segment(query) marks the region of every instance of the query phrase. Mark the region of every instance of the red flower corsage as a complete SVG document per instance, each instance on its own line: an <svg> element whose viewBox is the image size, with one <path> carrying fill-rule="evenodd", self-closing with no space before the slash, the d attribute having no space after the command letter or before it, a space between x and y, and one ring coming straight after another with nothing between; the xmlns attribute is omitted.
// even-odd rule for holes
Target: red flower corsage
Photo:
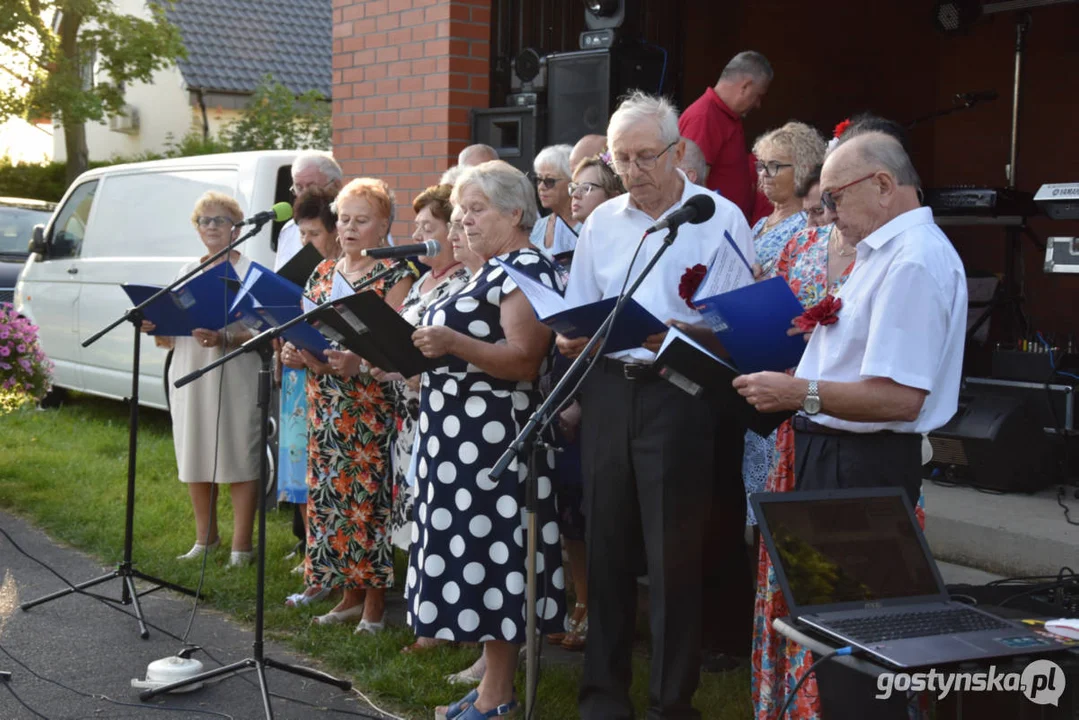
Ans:
<svg viewBox="0 0 1079 720"><path fill-rule="evenodd" d="M841 122L835 126L834 131L834 138L839 139L850 126L852 124L850 119L846 119Z"/></svg>
<svg viewBox="0 0 1079 720"><path fill-rule="evenodd" d="M838 313L842 307L842 300L832 295L828 295L815 305L807 310L799 317L795 321L797 328L804 333L812 332L817 325L830 325L838 322Z"/></svg>
<svg viewBox="0 0 1079 720"><path fill-rule="evenodd" d="M679 295L690 309L695 309L692 299L704 278L707 273L707 267L702 264L697 264L690 268L687 268L680 280L678 289Z"/></svg>

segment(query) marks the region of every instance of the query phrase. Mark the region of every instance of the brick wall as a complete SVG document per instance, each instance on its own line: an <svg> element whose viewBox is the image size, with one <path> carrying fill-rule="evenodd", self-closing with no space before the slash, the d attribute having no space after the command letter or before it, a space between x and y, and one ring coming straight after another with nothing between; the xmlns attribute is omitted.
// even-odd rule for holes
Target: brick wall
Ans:
<svg viewBox="0 0 1079 720"><path fill-rule="evenodd" d="M333 61L333 150L347 177L372 176L386 180L397 194L398 211L392 234L399 238L411 235L412 199L455 162L457 153L470 142L470 109L488 107L489 88L491 0L334 0Z"/></svg>

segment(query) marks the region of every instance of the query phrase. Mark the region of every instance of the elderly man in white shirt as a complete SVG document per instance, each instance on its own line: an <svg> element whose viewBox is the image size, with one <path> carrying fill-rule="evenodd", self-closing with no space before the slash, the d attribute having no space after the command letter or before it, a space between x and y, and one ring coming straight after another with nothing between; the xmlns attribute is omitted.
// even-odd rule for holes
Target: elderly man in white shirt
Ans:
<svg viewBox="0 0 1079 720"><path fill-rule="evenodd" d="M629 719L635 715L629 696L637 575L646 561L650 584L651 667L649 691L649 718L698 718L690 702L699 680L702 606L701 599L702 538L711 503L713 480L714 411L707 403L660 379L651 364L665 332L650 337L642 347L606 354L584 383L581 394L581 439L587 533L589 628L579 705L582 718ZM684 153L674 108L664 100L636 92L613 115L607 132L615 168L629 192L597 207L581 231L565 298L574 306L618 295L629 272L631 283L663 243L664 231L649 236L630 268L636 243L649 227L695 195L706 194L715 201L715 216L701 224L681 226L679 235L633 296L656 317L688 327L702 322L700 315L679 296L679 281L688 268L715 262L728 231L751 263L754 247L747 223L738 207L704 188L690 183L678 168ZM568 357L577 357L588 339L557 336L558 348Z"/></svg>
<svg viewBox="0 0 1079 720"><path fill-rule="evenodd" d="M815 328L794 378L778 373L757 373L735 379L740 393L759 410L801 410L795 419L798 489L900 485L916 503L921 481L921 435L945 424L957 411L967 312L967 293L963 264L946 236L934 223L930 209L919 206L918 177L907 154L893 137L873 131L845 139L826 159L822 172L822 201L837 211L836 223L846 241L858 243L854 270L837 296L843 301L834 324Z"/></svg>
<svg viewBox="0 0 1079 720"><path fill-rule="evenodd" d="M321 190L335 195L341 189L343 178L342 169L333 158L321 152L310 151L298 154L291 167L292 185L289 189L295 199L308 190ZM293 220L289 220L281 229L278 239L274 270L277 271L303 247L298 226Z"/></svg>

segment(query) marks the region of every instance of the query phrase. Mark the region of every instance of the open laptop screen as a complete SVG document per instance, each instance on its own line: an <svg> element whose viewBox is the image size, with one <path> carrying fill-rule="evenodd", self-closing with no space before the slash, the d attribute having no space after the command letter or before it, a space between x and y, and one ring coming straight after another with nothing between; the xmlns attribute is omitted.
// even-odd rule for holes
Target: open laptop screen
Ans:
<svg viewBox="0 0 1079 720"><path fill-rule="evenodd" d="M795 606L800 608L845 603L864 603L899 598L940 595L942 591L931 559L923 548L914 519L899 492L882 496L820 497L817 492L805 494L817 497L794 500L803 493L789 493L781 500L759 502L764 521L762 529L770 536Z"/></svg>

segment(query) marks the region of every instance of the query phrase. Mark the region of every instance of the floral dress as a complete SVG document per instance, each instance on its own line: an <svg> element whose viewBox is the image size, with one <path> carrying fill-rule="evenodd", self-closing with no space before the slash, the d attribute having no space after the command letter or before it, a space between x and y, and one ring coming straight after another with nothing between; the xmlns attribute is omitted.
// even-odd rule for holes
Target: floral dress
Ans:
<svg viewBox="0 0 1079 720"><path fill-rule="evenodd" d="M405 594L408 621L416 636L461 641L501 640L519 645L526 640L526 549L523 517L526 463L514 461L497 482L489 477L492 468L541 401L536 382L498 379L456 357L422 377L416 486L417 497ZM500 321L502 301L518 288L494 259L489 260L458 294L431 305L424 318L424 326L443 325L474 339L492 343L506 342ZM540 633L562 631L565 605L561 549L553 491L554 452L537 455L537 613ZM561 293L562 289L552 263L533 247L504 254L498 258Z"/></svg>
<svg viewBox="0 0 1079 720"><path fill-rule="evenodd" d="M806 227L807 219L805 213L799 212L781 221L774 227L766 231L764 229L766 218L759 220L753 228L754 242L757 260L762 268L764 279L777 274L777 263L782 252L794 236ZM755 433L747 430L745 440L743 460L743 482L747 495L764 491L765 484L773 459L773 451L775 444L775 433L767 437L762 437ZM747 524L753 525L757 524L751 505L747 501Z"/></svg>
<svg viewBox="0 0 1079 720"><path fill-rule="evenodd" d="M754 620L751 688L756 720L773 720L799 679L814 662L811 652L776 632L772 625L773 619L789 616L789 611L765 547L761 545L759 552ZM854 266L854 257L839 278L829 285L827 277L829 245L834 225L808 229L793 237L777 258L776 274L785 278L803 306L809 308L821 301L827 294L835 295L849 276ZM766 492L787 492L795 489L795 432L789 419L777 429L772 464L765 487ZM791 706L787 717L798 720L817 720L821 714L815 677L810 677L803 685ZM923 494L915 509L917 519L923 530L925 522ZM914 702L908 710L912 718L924 717L925 708Z"/></svg>
<svg viewBox="0 0 1079 720"><path fill-rule="evenodd" d="M391 587L393 580L393 553L389 529L392 489L388 456L394 414L388 388L365 374L350 378L308 373L306 388L309 430L308 449L308 529L305 580L307 586L340 587L345 589ZM306 295L317 304L330 298L337 260L329 259L317 266L306 286ZM399 268L369 288L383 296L397 283L415 274L408 268ZM393 263L382 261L355 282L357 286Z"/></svg>
<svg viewBox="0 0 1079 720"><path fill-rule="evenodd" d="M393 441L393 490L391 524L394 545L408 551L410 540L414 492L407 479L412 455L416 421L419 417L419 392L411 389L405 382L398 381L393 383L396 430ZM429 306L456 293L468 283L469 270L461 265L445 276L432 288L421 295L420 290L424 283L426 275L416 281L399 309L399 314L412 325L417 327Z"/></svg>

